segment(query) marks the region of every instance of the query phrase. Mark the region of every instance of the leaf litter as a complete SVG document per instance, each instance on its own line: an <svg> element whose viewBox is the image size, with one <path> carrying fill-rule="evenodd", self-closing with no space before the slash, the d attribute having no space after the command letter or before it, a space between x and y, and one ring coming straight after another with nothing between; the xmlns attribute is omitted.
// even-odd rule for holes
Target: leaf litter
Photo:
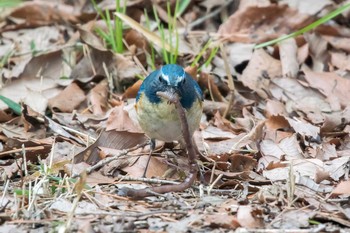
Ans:
<svg viewBox="0 0 350 233"><path fill-rule="evenodd" d="M172 51L169 39L164 44L154 14L155 10L165 25L171 24L166 1L158 1L153 11L151 2L126 1L127 14L117 13L124 23L124 53L114 53L98 32L97 27L108 34L108 22L100 17L90 1L71 2L67 1L28 1L8 9L0 21L0 40L1 96L15 102L0 103L0 146L1 196L0 231L70 231L110 232L141 231L198 232L208 231L225 232L230 230L257 231L289 230L295 232L347 232L350 227L349 186L350 149L349 124L349 46L348 11L312 31L264 49L253 49L256 44L298 30L341 5L331 1L224 1L206 1L186 5L176 24L179 41L178 61L198 82L204 93L204 111L199 130L194 134L194 141L200 153L198 164L200 171L195 184L185 191L134 200L118 195L118 190L125 187L143 188L149 186L179 183L185 178L189 168L186 154L178 144L158 142L151 158L146 177L142 177L150 151L146 137L138 125L134 111L135 97L143 77L164 63L161 48ZM115 2L104 0L97 5L102 11L109 10L112 14L116 9ZM197 63L189 67L209 38L211 44ZM211 54L223 42L223 51ZM209 64L204 64L210 56L214 56ZM173 0L169 8L176 10Z"/></svg>

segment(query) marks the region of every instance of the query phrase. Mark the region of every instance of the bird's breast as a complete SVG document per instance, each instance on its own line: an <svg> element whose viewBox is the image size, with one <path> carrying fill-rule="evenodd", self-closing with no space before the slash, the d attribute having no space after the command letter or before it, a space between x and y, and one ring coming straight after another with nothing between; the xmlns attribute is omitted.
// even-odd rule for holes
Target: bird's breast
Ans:
<svg viewBox="0 0 350 233"><path fill-rule="evenodd" d="M174 105L163 99L158 103L152 103L143 92L139 98L138 102L136 104L136 110L138 118L139 123L142 128L149 137L155 139L161 140L167 142L175 141L182 139L181 123L179 119L178 113ZM188 122L190 132L191 136L198 127L202 113L202 102L198 99L192 104L192 108L186 109L186 114Z"/></svg>

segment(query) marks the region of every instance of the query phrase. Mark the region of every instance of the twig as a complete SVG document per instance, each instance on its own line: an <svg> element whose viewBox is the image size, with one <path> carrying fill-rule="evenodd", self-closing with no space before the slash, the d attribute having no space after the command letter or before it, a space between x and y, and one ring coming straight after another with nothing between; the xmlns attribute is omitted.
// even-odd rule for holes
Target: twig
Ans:
<svg viewBox="0 0 350 233"><path fill-rule="evenodd" d="M102 212L91 212L75 213L75 215L89 215L87 214L96 215L104 215L117 216L134 217L136 218L148 216L153 216L159 214L188 214L188 210L159 210L157 211L151 211L143 213L127 213L123 211L119 213L111 212L106 212L108 211Z"/></svg>
<svg viewBox="0 0 350 233"><path fill-rule="evenodd" d="M134 147L123 150L111 157L108 157L102 160L101 160L96 164L92 166L87 169L86 170L87 174L89 174L93 171L96 170L101 167L121 157L122 156L124 156L131 152L147 145L148 144L148 140L147 142L137 145ZM72 178L75 178L79 176L79 174L76 174L72 175Z"/></svg>
<svg viewBox="0 0 350 233"><path fill-rule="evenodd" d="M232 106L234 101L234 94L235 88L232 75L230 70L230 66L229 65L228 60L225 49L224 44L220 44L220 48L222 57L224 62L225 69L228 80L228 84L230 91L230 97L229 102L223 116L225 119Z"/></svg>
<svg viewBox="0 0 350 233"><path fill-rule="evenodd" d="M142 189L136 189L125 187L118 191L118 195L128 196L136 199L145 197L149 196L153 196L157 194L162 194L170 192L178 192L183 191L188 188L193 184L196 177L198 171L198 167L196 161L196 152L192 142L192 139L189 130L188 123L185 112L180 102L180 99L177 93L170 95L164 92L157 92L158 96L167 100L171 103L175 104L181 124L181 126L184 142L185 140L188 155L189 167L189 174L183 182L178 184L174 184L155 187Z"/></svg>
<svg viewBox="0 0 350 233"><path fill-rule="evenodd" d="M135 181L147 183L152 184L158 184L177 185L182 183L176 181L164 180L152 178L146 178L126 176L120 176L121 178L122 179L118 181ZM204 188L196 185L193 185L190 187L196 190L205 190L211 193L226 194L230 194L234 192L237 192L237 189L215 189L208 187L210 186L205 186ZM217 181L215 180L214 182L216 183Z"/></svg>
<svg viewBox="0 0 350 233"><path fill-rule="evenodd" d="M0 156L2 155L6 155L10 154L15 153L26 151L30 151L34 152L32 151L44 150L45 148L45 146L32 146L34 147L30 147L20 148L7 151L1 152L0 151Z"/></svg>

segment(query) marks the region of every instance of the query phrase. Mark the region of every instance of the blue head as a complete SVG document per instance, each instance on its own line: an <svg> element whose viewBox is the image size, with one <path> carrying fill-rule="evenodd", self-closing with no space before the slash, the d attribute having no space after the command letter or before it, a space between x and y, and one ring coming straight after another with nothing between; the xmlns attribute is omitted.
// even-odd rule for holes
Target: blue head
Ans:
<svg viewBox="0 0 350 233"><path fill-rule="evenodd" d="M170 64L164 66L160 69L153 72L144 80L141 86L136 99L138 101L143 92L147 97L151 103L158 103L162 100L155 94L160 91L164 92L171 91L176 91L179 95L181 99L180 101L183 107L187 109L191 107L194 102L198 99L202 100L202 91L198 85L189 74L185 72L181 66L174 64Z"/></svg>

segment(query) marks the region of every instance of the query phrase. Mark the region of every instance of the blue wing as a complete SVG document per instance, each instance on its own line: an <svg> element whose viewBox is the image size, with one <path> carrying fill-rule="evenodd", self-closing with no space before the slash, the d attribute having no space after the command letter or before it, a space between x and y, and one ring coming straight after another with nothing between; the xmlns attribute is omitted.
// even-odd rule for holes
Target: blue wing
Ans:
<svg viewBox="0 0 350 233"><path fill-rule="evenodd" d="M151 88L152 81L154 81L154 79L158 77L159 70L155 70L144 79L141 85L137 95L136 98L136 102L138 101L142 93L147 92L147 89L150 88Z"/></svg>

